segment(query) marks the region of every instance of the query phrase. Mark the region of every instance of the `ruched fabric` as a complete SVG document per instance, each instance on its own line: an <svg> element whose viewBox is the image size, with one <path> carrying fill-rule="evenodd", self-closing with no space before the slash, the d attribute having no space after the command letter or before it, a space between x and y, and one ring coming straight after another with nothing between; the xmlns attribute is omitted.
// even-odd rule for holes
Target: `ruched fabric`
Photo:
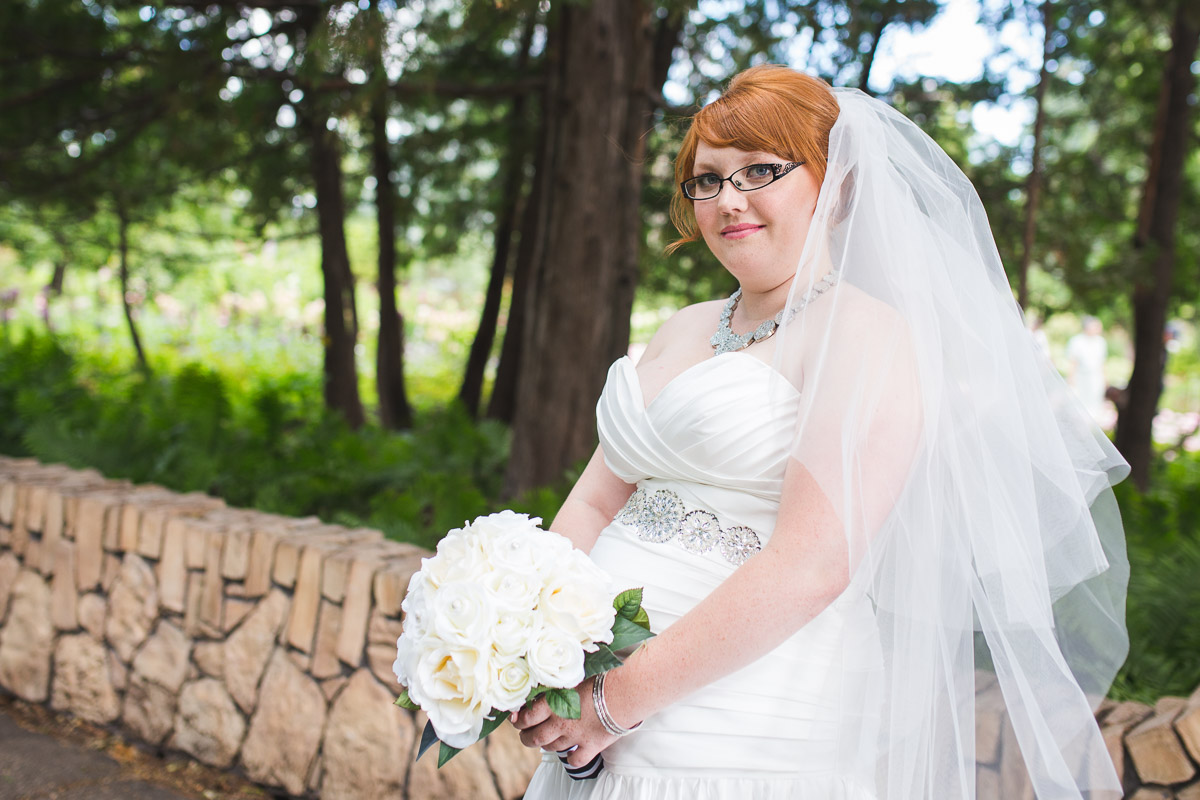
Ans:
<svg viewBox="0 0 1200 800"><path fill-rule="evenodd" d="M878 695L882 669L869 604L838 601L765 657L664 709L604 751L605 768L598 780L571 781L554 755L548 755L533 778L526 800L643 798L647 800L769 800L774 799L871 800L869 753L862 753L861 767L843 760L844 742L839 742L848 696L861 708ZM799 393L763 361L743 353L731 353L697 364L674 379L646 407L634 364L626 357L613 364L597 410L601 443L609 466L619 477L651 490L670 488L686 501L716 513L723 526L737 524L754 528L766 542L772 531L780 497ZM661 632L694 607L736 569L716 551L693 553L676 541L642 541L635 527L615 521L602 531L590 556L614 578L614 591L641 586L653 630ZM789 392L790 406L764 408L754 402L766 392Z"/></svg>

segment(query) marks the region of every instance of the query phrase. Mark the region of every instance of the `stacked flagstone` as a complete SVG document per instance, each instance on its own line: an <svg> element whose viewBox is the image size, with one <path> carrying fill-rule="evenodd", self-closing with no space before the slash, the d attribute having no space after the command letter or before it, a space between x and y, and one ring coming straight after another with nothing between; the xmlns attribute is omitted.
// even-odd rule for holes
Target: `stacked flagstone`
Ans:
<svg viewBox="0 0 1200 800"><path fill-rule="evenodd" d="M1132 800L1156 800L1174 798L1181 800L1200 800L1200 691L1199 687L1189 698L1163 697L1152 707L1136 702L1102 701L1096 716L1126 797ZM993 675L978 672L976 729L977 791L979 797L993 797L1008 800L1035 800L1026 776L1015 734L1005 714L999 688Z"/></svg>
<svg viewBox="0 0 1200 800"><path fill-rule="evenodd" d="M537 759L506 726L438 771L431 756L412 763L424 718L391 705L398 688L391 673L403 595L426 550L384 539L379 532L228 508L218 499L106 479L97 473L0 456L0 687L24 699L71 712L93 723L119 725L151 745L180 750L212 766L240 769L253 780L291 793L326 798L474 798L508 800L522 796ZM1164 697L1153 706L1105 701L1096 714L1114 763L1131 800L1200 800L1200 688L1189 699ZM995 678L979 675L976 732L979 797L1032 800L1012 729L1007 723Z"/></svg>
<svg viewBox="0 0 1200 800"><path fill-rule="evenodd" d="M93 723L119 725L148 744L183 751L212 766L239 769L252 779L295 795L328 798L518 798L523 793L538 756L520 745L510 725L437 771L432 756L412 763L424 719L391 704L398 690L391 668L400 627L400 601L426 550L384 539L379 532L230 508L218 499L106 479L97 473L0 456L0 687L24 699L71 712Z"/></svg>

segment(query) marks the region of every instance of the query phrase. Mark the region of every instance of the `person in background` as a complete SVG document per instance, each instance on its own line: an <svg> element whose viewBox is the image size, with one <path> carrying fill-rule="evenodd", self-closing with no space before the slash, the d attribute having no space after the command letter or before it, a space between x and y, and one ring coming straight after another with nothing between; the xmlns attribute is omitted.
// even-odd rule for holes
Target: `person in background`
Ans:
<svg viewBox="0 0 1200 800"><path fill-rule="evenodd" d="M1093 316L1085 316L1083 320L1083 331L1071 337L1067 344L1068 372L1068 381L1093 418L1098 420L1104 417L1107 384L1104 369L1108 353L1106 341L1102 334L1103 326L1099 319Z"/></svg>

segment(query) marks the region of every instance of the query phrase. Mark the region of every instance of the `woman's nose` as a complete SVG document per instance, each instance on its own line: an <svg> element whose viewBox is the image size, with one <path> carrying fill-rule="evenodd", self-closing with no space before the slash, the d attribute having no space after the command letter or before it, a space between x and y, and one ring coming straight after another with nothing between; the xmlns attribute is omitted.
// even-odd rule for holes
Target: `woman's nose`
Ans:
<svg viewBox="0 0 1200 800"><path fill-rule="evenodd" d="M715 201L718 205L718 210L723 214L729 214L738 213L745 210L746 206L746 200L744 194L736 188L731 181L725 183L722 188Z"/></svg>

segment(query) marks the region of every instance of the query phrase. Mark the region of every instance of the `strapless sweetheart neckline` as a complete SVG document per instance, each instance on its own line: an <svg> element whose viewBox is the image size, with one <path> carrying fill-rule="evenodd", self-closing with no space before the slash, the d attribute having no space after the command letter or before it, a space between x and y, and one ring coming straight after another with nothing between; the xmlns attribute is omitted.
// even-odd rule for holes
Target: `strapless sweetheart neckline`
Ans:
<svg viewBox="0 0 1200 800"><path fill-rule="evenodd" d="M843 704L869 698L878 660L877 643L858 634L875 630L854 616L871 610L831 608L763 657L648 717L638 730L605 749L605 768L595 780L573 782L553 754L541 764L525 795L528 800L873 800L871 786L870 755L854 752L843 759L842 720L860 721L861 713L846 717ZM658 497L672 498L715 517L721 529L742 526L758 533L761 542L768 542L775 527L803 394L772 365L748 353L731 351L693 364L667 381L647 405L633 360L625 356L612 363L597 406L598 431L605 463L615 476ZM679 620L721 584L737 567L716 550L691 549L678 534L666 540L644 537L639 520L614 520L601 531L589 556L613 578L615 588L643 587L643 606L659 633Z"/></svg>
<svg viewBox="0 0 1200 800"><path fill-rule="evenodd" d="M740 357L740 361L751 362L766 370L771 376L783 380L795 395L799 396L800 392L771 366L764 361L752 355L737 350L719 354L691 365L667 381L649 401L646 400L644 388L632 358L626 355L618 359L631 374L633 383L642 401L643 410L648 413L660 399L677 385L698 372L703 372L703 368L718 364L727 364L726 357Z"/></svg>

